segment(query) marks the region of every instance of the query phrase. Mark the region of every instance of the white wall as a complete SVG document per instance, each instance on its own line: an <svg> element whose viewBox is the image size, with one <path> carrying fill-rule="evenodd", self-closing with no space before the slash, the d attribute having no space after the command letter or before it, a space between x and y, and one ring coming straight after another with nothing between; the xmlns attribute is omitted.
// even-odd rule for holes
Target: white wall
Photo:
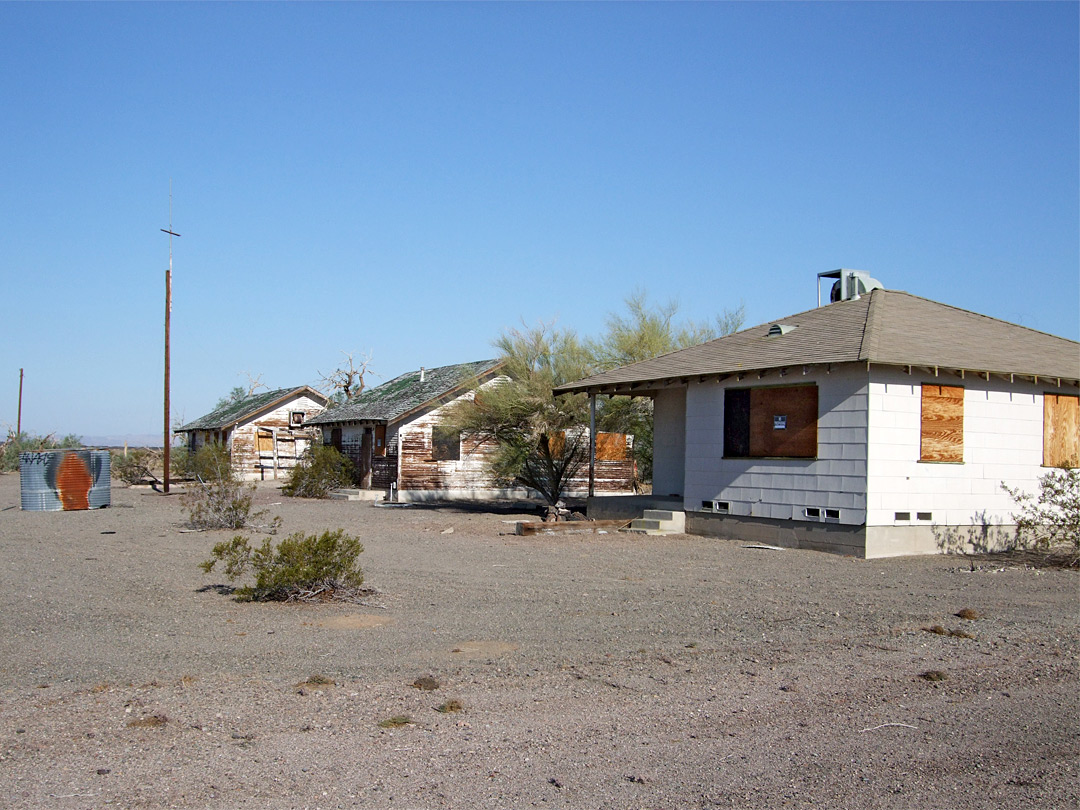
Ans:
<svg viewBox="0 0 1080 810"><path fill-rule="evenodd" d="M804 520L804 507L839 509L841 524L858 525L865 523L867 458L866 436L868 401L866 368L854 366L834 369L829 373L817 368L804 375L801 368L781 378L776 372L759 379L755 373L738 382L734 378L720 383L690 383L686 394L686 426L685 509L699 512L704 500L728 501L731 505L731 514L780 519ZM764 385L804 385L812 382L818 385L818 455L816 459L723 459L724 389Z"/></svg>
<svg viewBox="0 0 1080 810"><path fill-rule="evenodd" d="M923 376L883 370L875 372L869 395L872 448L868 466L868 526L940 525L963 526L982 523L984 519L994 524L1011 523L1015 504L1000 486L1002 482L1033 492L1042 473L1043 423L1043 391L1052 387L991 379ZM964 390L964 463L920 462L921 383L963 386ZM911 521L896 521L895 512L911 512ZM931 520L918 521L917 512L931 512Z"/></svg>
<svg viewBox="0 0 1080 810"><path fill-rule="evenodd" d="M672 388L659 391L654 401L653 468L652 492L656 495L683 495L685 482L686 427L686 388Z"/></svg>

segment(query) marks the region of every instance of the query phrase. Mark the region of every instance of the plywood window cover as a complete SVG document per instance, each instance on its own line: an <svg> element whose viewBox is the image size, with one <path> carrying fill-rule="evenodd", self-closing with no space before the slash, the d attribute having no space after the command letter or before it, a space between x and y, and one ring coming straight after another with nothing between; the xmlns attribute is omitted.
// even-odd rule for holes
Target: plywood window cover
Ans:
<svg viewBox="0 0 1080 810"><path fill-rule="evenodd" d="M753 387L746 389L726 389L731 392L747 391L749 395L748 435L734 437L729 434L731 427L725 423L725 454L731 457L804 459L817 457L818 388L816 384ZM747 446L746 456L727 451L736 443ZM776 429L776 424L784 424L783 429ZM725 407L725 417L732 413ZM785 417L778 421L777 416Z"/></svg>
<svg viewBox="0 0 1080 810"><path fill-rule="evenodd" d="M274 448L274 439L273 432L269 430L259 428L256 436L257 446L257 452L262 453L272 453Z"/></svg>
<svg viewBox="0 0 1080 810"><path fill-rule="evenodd" d="M924 383L922 387L921 400L920 462L963 463L964 439L964 387Z"/></svg>
<svg viewBox="0 0 1080 810"><path fill-rule="evenodd" d="M627 435L623 433L610 433L598 432L596 436L596 453L595 457L597 461L626 461L629 457Z"/></svg>
<svg viewBox="0 0 1080 810"><path fill-rule="evenodd" d="M1080 466L1080 396L1044 393L1043 458L1043 466L1074 468Z"/></svg>

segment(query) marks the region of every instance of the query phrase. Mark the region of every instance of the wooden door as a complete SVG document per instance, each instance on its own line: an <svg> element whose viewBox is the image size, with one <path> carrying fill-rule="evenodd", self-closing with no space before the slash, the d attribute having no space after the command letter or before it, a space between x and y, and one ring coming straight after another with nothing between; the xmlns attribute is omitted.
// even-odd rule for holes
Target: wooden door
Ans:
<svg viewBox="0 0 1080 810"><path fill-rule="evenodd" d="M364 429L362 436L360 466L359 470L361 482L361 487L367 489L371 488L372 474L372 462L373 432L371 427Z"/></svg>

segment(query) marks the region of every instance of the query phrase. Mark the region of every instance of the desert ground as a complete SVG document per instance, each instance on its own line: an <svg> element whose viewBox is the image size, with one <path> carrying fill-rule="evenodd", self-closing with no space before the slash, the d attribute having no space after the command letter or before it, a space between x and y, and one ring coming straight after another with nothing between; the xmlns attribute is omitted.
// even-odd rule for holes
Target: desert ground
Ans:
<svg viewBox="0 0 1080 810"><path fill-rule="evenodd" d="M65 513L21 512L17 474L0 475L0 808L781 808L1067 808L1080 804L1080 683L1078 676L1080 577L1075 571L1032 567L1020 561L939 556L868 561L805 551L756 549L734 540L613 534L517 537L510 521L532 517L508 506L484 510L460 506L381 508L369 503L289 500L270 484L259 485L257 502L284 521L279 535L343 528L363 539L362 563L371 592L361 604L239 604L226 592L224 576L198 569L213 545L233 532L186 532L180 499L144 489L114 488L108 509ZM394 717L409 721L393 729L379 725Z"/></svg>

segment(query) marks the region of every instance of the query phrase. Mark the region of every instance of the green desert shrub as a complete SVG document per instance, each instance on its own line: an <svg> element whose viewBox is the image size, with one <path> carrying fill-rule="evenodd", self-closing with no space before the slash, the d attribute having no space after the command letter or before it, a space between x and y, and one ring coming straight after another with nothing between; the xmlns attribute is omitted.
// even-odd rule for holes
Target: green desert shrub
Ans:
<svg viewBox="0 0 1080 810"><path fill-rule="evenodd" d="M170 453L170 466L172 475L179 479L209 480L223 476L227 470L231 471L231 458L228 448L220 443L207 443L192 451L186 447L173 447Z"/></svg>
<svg viewBox="0 0 1080 810"><path fill-rule="evenodd" d="M111 476L131 485L148 481L157 482L158 478L154 471L161 469L162 459L160 453L146 448L129 449L126 454L122 451L115 450L111 452Z"/></svg>
<svg viewBox="0 0 1080 810"><path fill-rule="evenodd" d="M282 490L285 495L296 497L317 498L326 498L334 489L351 486L354 466L351 460L331 445L312 445L302 455Z"/></svg>
<svg viewBox="0 0 1080 810"><path fill-rule="evenodd" d="M184 480L194 477L192 473L192 459L194 454L190 451L188 447L183 445L175 445L170 448L170 475L173 480Z"/></svg>
<svg viewBox="0 0 1080 810"><path fill-rule="evenodd" d="M286 537L275 546L267 537L260 546L253 548L246 537L238 535L213 547L210 557L200 565L207 574L220 562L229 581L235 581L251 570L256 582L237 589L235 594L242 599L256 601L308 601L326 599L352 600L358 596L364 580L363 573L356 560L364 549L358 538L338 529L317 535L298 532Z"/></svg>
<svg viewBox="0 0 1080 810"><path fill-rule="evenodd" d="M36 452L55 449L82 448L81 437L71 434L65 436L57 440L53 434L41 436L25 432L17 433L11 431L6 439L0 446L0 471L7 472L19 470L19 454L25 452Z"/></svg>

